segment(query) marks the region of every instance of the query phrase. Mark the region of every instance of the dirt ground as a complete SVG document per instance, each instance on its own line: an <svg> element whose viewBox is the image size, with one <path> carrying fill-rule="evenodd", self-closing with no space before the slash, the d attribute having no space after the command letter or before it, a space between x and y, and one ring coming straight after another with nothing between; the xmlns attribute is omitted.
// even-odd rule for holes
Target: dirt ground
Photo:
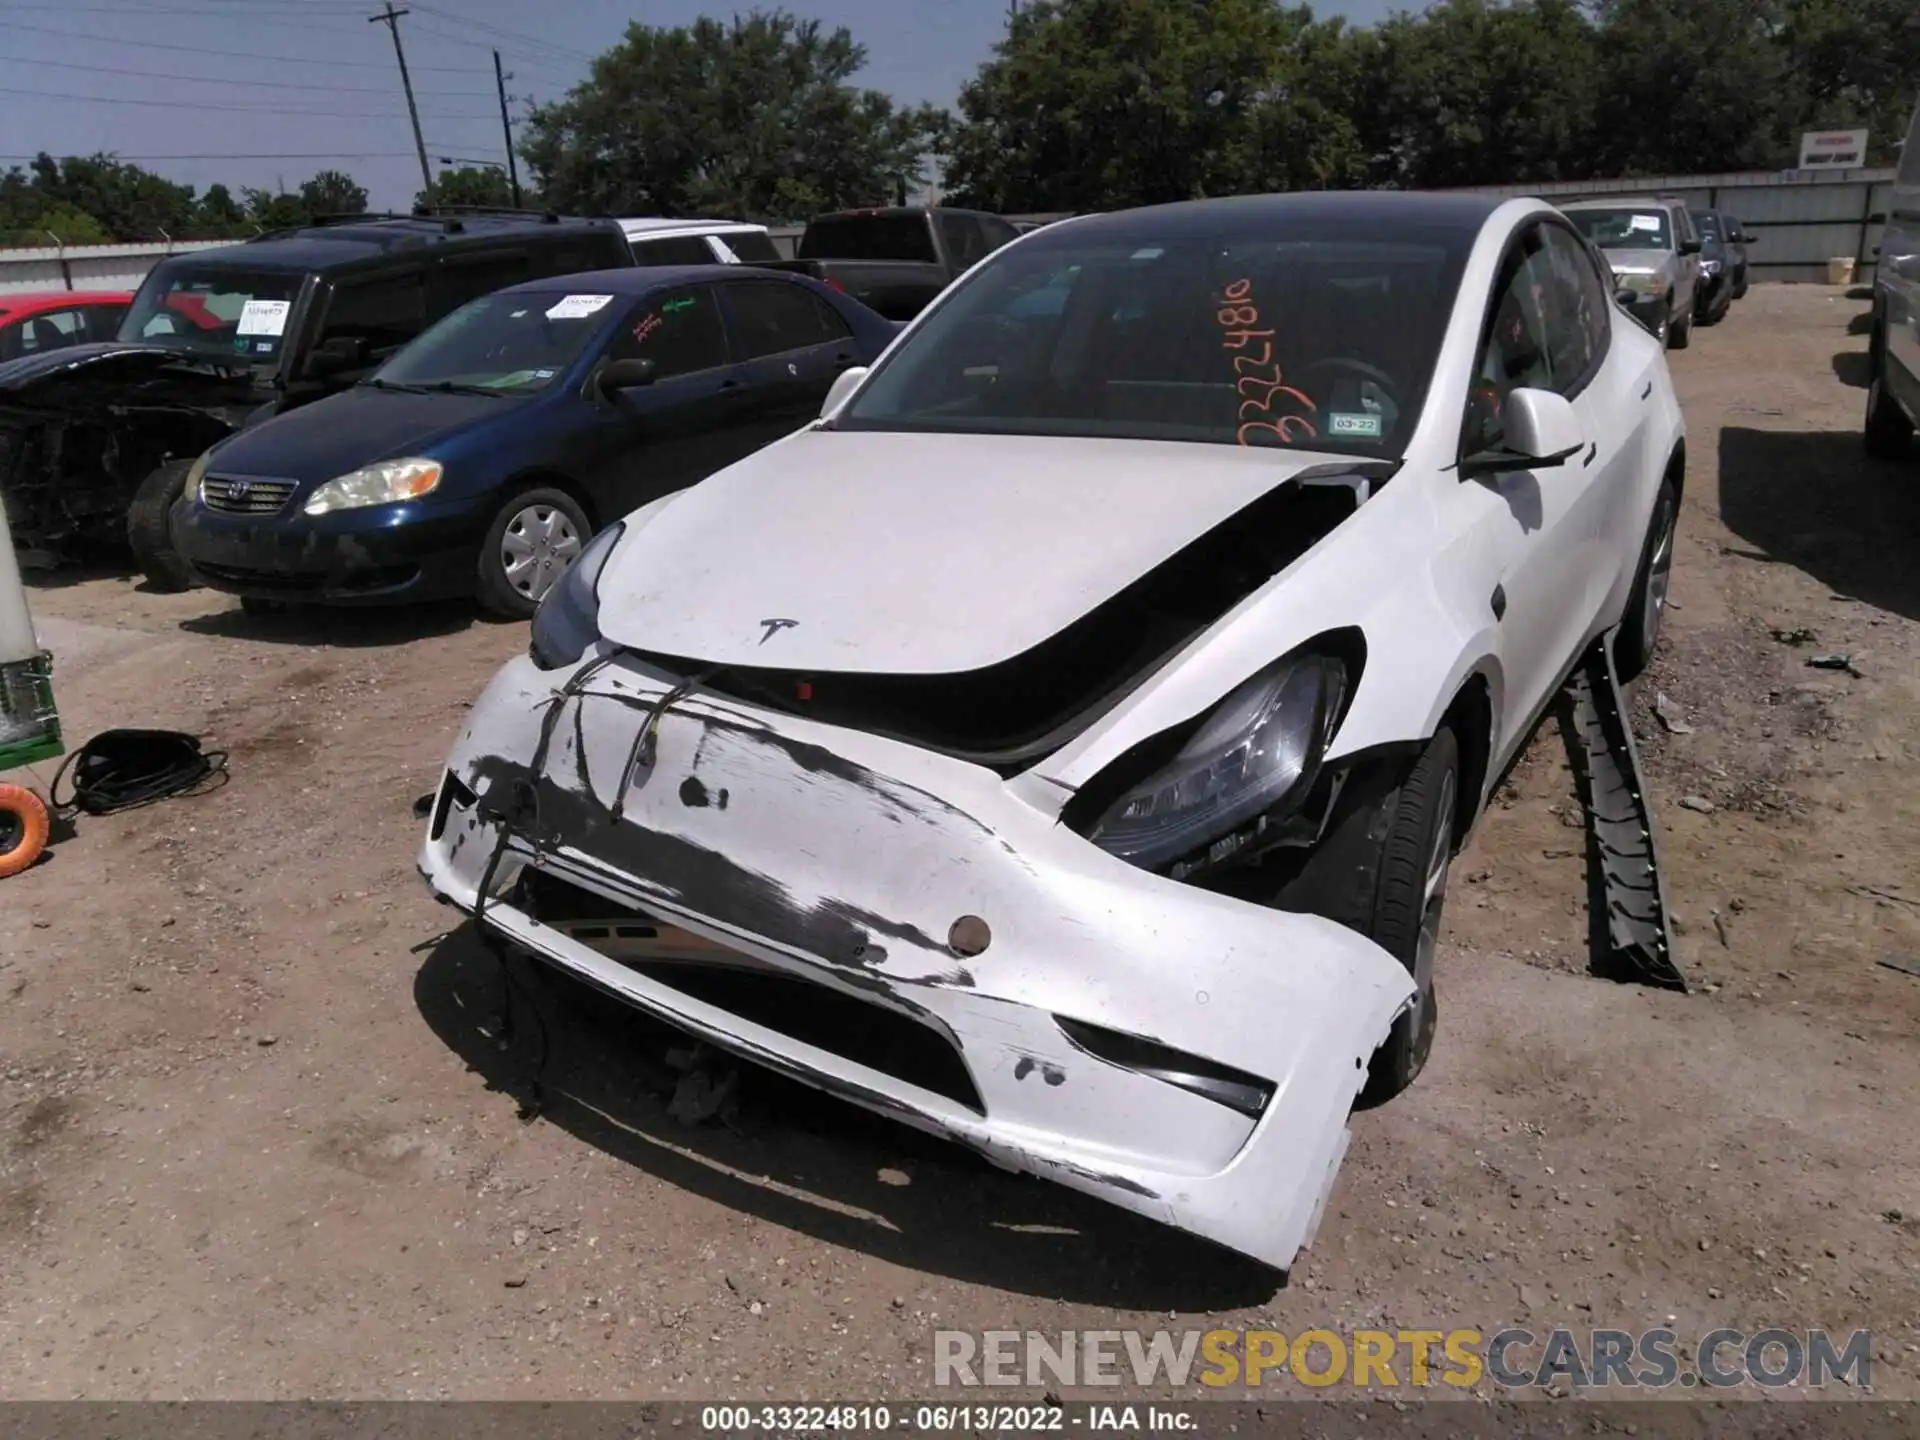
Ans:
<svg viewBox="0 0 1920 1440"><path fill-rule="evenodd" d="M214 794L78 824L46 863L0 887L0 1386L5 1397L926 1397L933 1330L1269 1324L1276 1328L1530 1325L1873 1329L1877 1395L1920 1398L1920 979L1876 962L1920 950L1920 472L1861 458L1865 303L1825 287L1761 286L1672 361L1691 427L1688 482L1665 650L1634 703L1692 995L1656 992L1588 977L1583 837L1559 731L1544 727L1453 876L1435 1057L1409 1094L1364 1115L1316 1242L1279 1294L1235 1258L751 1072L734 1124L686 1127L668 1115L670 1032L555 980L534 989L545 1022L547 1110L523 1124L515 1100L542 1044L530 1018L498 1045L499 972L416 879L414 798L431 787L467 703L526 635L460 611L253 621L208 592L160 597L113 576L34 590L73 739L119 724L201 732L231 752L231 783ZM1808 666L1826 653L1850 654L1857 675Z"/></svg>

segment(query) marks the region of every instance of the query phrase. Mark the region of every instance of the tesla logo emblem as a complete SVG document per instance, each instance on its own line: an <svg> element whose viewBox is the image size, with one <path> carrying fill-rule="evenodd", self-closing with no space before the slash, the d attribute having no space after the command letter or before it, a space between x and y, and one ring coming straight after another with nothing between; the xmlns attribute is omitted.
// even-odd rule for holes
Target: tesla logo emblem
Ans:
<svg viewBox="0 0 1920 1440"><path fill-rule="evenodd" d="M768 618L759 622L764 628L764 632L759 643L763 645L777 633L785 629L794 628L798 624L797 620L782 618Z"/></svg>

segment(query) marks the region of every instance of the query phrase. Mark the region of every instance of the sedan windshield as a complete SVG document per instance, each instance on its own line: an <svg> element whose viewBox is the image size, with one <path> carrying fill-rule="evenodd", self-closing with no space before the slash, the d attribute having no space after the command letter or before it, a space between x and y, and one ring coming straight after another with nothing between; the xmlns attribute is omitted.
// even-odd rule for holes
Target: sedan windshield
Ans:
<svg viewBox="0 0 1920 1440"><path fill-rule="evenodd" d="M1662 209L1623 208L1619 209L1575 209L1565 213L1579 230L1603 250L1636 249L1672 249L1672 243L1668 215Z"/></svg>
<svg viewBox="0 0 1920 1440"><path fill-rule="evenodd" d="M123 342L141 341L270 368L277 360L289 318L304 277L301 273L241 271L225 267L161 264L142 285L120 327L117 338Z"/></svg>
<svg viewBox="0 0 1920 1440"><path fill-rule="evenodd" d="M845 428L1149 439L1352 451L1374 457L1399 456L1418 418L1472 236L1454 229L1398 227L1387 233L1356 233L1352 223L1267 216L1203 234L1188 225L1159 234L1148 221L1119 237L1103 226L1080 238L1070 224L994 254L881 366L839 423Z"/></svg>
<svg viewBox="0 0 1920 1440"><path fill-rule="evenodd" d="M394 355L369 380L376 385L482 390L503 394L528 394L548 387L574 363L610 319L611 306L629 304L607 294L513 292L484 296L447 315Z"/></svg>

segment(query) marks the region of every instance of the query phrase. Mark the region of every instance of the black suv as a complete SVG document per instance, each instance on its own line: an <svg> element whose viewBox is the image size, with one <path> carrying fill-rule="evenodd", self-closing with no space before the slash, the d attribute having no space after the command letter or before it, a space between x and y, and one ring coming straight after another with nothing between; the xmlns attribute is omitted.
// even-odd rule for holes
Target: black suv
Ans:
<svg viewBox="0 0 1920 1440"><path fill-rule="evenodd" d="M350 386L437 319L470 300L523 281L633 264L619 223L509 211L368 217L271 233L245 243L169 257L147 274L113 341L58 349L0 364L0 495L19 545L46 560L73 548L125 539L154 587L178 590L192 582L171 544L171 517L191 463L210 446L248 424Z"/></svg>

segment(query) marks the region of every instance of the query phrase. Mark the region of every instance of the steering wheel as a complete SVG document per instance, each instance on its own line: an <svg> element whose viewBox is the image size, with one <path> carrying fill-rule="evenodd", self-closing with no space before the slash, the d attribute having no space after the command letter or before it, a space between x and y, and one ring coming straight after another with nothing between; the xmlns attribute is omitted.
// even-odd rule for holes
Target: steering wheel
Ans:
<svg viewBox="0 0 1920 1440"><path fill-rule="evenodd" d="M1294 373L1301 376L1324 370L1348 372L1372 381L1384 388L1393 401L1398 404L1398 385L1392 376L1378 367L1363 361L1343 356L1329 356L1307 363Z"/></svg>

